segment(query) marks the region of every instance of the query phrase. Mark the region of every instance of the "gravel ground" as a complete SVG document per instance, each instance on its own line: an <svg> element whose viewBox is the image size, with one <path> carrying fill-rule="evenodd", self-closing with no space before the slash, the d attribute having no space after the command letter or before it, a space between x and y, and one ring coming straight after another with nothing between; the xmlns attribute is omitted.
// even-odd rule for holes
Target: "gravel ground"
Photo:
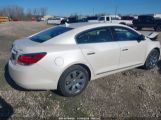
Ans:
<svg viewBox="0 0 161 120"><path fill-rule="evenodd" d="M9 58L10 54L9 52L11 44L15 39L19 38L24 37L48 27L45 23L39 22L13 22L7 23L0 24L0 118L5 117L5 119L9 118L14 119L20 119L24 118L29 119L41 119L45 118L50 119L54 119L56 117L90 117L110 119L115 118L123 119L124 117L129 118L142 118L153 119L161 116L161 62L158 63L158 67L152 70L148 71L138 68L108 76L91 82L90 83L85 91L81 95L74 97L67 98L61 96L55 91L29 91L24 90L19 87L12 81L8 75L6 64ZM159 36L159 40L161 41L161 36Z"/></svg>

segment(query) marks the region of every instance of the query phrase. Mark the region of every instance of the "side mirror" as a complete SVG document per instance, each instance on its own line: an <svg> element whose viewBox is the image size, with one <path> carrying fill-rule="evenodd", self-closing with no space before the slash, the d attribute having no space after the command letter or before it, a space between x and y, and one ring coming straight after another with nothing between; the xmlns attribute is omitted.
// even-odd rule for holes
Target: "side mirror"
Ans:
<svg viewBox="0 0 161 120"><path fill-rule="evenodd" d="M141 34L140 36L139 34L139 37L137 39L138 42L140 42L144 40L145 40L145 36Z"/></svg>
<svg viewBox="0 0 161 120"><path fill-rule="evenodd" d="M159 34L160 33L152 32L154 33L150 33L147 37L152 40L157 40L157 38Z"/></svg>

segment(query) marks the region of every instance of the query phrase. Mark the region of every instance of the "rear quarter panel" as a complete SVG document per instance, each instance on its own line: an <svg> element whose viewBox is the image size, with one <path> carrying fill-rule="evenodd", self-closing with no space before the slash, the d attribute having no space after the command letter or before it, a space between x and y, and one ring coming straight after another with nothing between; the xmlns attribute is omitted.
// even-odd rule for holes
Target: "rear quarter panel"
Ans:
<svg viewBox="0 0 161 120"><path fill-rule="evenodd" d="M53 74L53 80L59 80L60 77L65 70L71 66L77 64L83 64L87 66L90 69L91 73L91 78L95 77L94 76L94 74L92 68L88 63L84 57L81 51L77 45L69 45L65 44L67 45L52 45L44 46L40 49L44 49L43 51L47 52L47 56L41 61L40 60L39 65L42 65L40 66L51 74Z"/></svg>

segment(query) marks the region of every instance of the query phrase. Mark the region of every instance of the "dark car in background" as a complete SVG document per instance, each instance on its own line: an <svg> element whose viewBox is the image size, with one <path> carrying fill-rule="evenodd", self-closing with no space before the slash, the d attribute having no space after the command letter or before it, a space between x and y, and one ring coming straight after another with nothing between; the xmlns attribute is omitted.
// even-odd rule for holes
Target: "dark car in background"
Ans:
<svg viewBox="0 0 161 120"><path fill-rule="evenodd" d="M98 22L99 17L97 16L88 16L87 18L87 22Z"/></svg>
<svg viewBox="0 0 161 120"><path fill-rule="evenodd" d="M121 20L134 20L134 17L132 16L121 16Z"/></svg>
<svg viewBox="0 0 161 120"><path fill-rule="evenodd" d="M63 21L63 23L67 22L68 23L76 23L83 22L87 22L87 18L83 17L73 16L72 17L68 17L67 19Z"/></svg>
<svg viewBox="0 0 161 120"><path fill-rule="evenodd" d="M161 31L161 18L157 18L153 16L155 15L142 15L138 16L138 19L133 20L133 26L137 28L139 30L141 30L143 28L154 28L155 31Z"/></svg>

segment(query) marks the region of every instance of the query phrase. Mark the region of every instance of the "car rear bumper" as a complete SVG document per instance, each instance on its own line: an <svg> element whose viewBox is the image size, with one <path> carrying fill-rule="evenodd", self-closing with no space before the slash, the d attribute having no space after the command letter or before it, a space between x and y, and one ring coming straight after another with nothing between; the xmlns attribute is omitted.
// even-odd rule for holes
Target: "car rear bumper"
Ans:
<svg viewBox="0 0 161 120"><path fill-rule="evenodd" d="M50 90L57 89L57 85L58 81L57 77L54 77L54 72L53 74L49 74L49 72L45 70L38 65L24 66L16 64L18 65L13 64L10 60L8 65L9 69L9 73L12 79L20 86L26 89L34 89L39 90L37 89L46 90Z"/></svg>

